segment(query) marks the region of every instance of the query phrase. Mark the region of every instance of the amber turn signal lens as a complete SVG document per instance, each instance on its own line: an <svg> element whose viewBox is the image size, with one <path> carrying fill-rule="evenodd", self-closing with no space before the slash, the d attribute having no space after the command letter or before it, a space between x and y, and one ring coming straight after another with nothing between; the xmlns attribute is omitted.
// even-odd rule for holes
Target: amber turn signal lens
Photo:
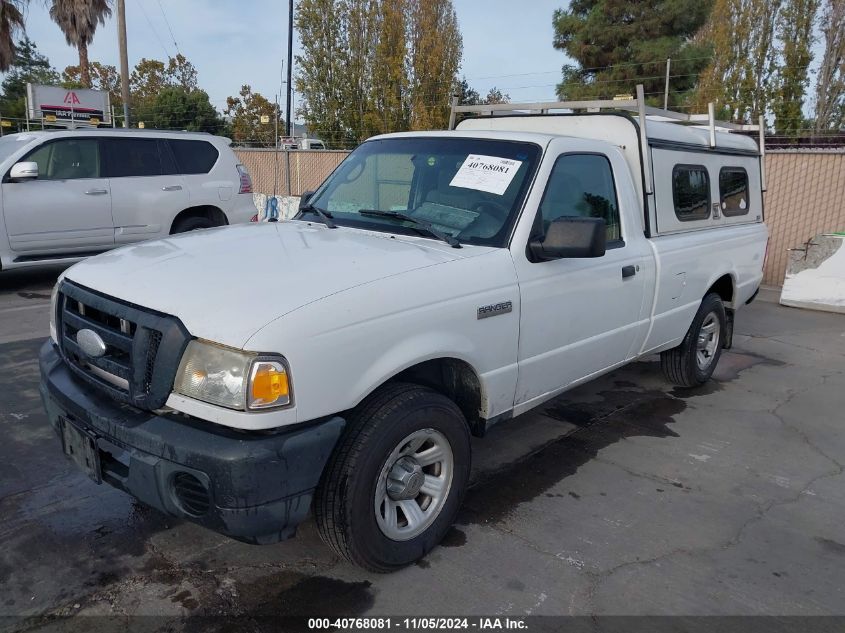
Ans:
<svg viewBox="0 0 845 633"><path fill-rule="evenodd" d="M290 388L288 375L286 369L281 363L269 361L259 361L254 364L251 374L249 408L255 409L290 404Z"/></svg>

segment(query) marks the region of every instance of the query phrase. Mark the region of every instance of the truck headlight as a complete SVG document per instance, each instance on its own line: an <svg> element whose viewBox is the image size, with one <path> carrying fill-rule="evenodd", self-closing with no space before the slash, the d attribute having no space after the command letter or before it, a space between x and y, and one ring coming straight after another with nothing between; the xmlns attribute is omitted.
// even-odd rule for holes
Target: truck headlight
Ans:
<svg viewBox="0 0 845 633"><path fill-rule="evenodd" d="M213 404L237 410L259 410L288 405L291 401L289 373L282 357L275 358L237 350L205 341L191 340L182 357L174 384L174 390L182 395Z"/></svg>

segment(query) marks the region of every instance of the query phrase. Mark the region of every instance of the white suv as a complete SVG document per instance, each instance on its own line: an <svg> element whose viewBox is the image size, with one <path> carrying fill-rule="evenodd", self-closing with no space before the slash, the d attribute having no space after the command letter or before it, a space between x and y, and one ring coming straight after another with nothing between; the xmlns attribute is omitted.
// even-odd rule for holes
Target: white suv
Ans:
<svg viewBox="0 0 845 633"><path fill-rule="evenodd" d="M5 136L0 141L0 171L2 175L0 213L0 268L7 269L72 261L122 245L192 230L256 220L250 176L229 147L230 139L199 133L112 129L29 132Z"/></svg>

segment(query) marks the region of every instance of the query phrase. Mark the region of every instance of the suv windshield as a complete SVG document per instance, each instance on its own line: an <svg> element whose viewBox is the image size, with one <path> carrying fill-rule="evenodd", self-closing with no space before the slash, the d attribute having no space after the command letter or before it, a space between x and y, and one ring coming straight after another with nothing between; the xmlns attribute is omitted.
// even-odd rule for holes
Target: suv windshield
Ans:
<svg viewBox="0 0 845 633"><path fill-rule="evenodd" d="M408 137L367 141L355 149L309 200L309 205L330 213L336 224L403 234L420 234L420 224L427 224L458 239L462 243L497 246L506 245L511 228L539 161L540 147L532 143L466 138ZM385 211L406 214L418 222L405 221L360 211Z"/></svg>

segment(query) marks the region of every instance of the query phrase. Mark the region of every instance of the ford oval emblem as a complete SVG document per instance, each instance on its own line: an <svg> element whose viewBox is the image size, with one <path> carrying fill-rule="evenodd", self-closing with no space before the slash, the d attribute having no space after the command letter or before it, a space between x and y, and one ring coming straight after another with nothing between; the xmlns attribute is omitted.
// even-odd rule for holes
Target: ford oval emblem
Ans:
<svg viewBox="0 0 845 633"><path fill-rule="evenodd" d="M76 335L76 341L82 351L90 358L98 358L103 356L106 351L106 345L102 338L97 333L90 329L80 329Z"/></svg>

